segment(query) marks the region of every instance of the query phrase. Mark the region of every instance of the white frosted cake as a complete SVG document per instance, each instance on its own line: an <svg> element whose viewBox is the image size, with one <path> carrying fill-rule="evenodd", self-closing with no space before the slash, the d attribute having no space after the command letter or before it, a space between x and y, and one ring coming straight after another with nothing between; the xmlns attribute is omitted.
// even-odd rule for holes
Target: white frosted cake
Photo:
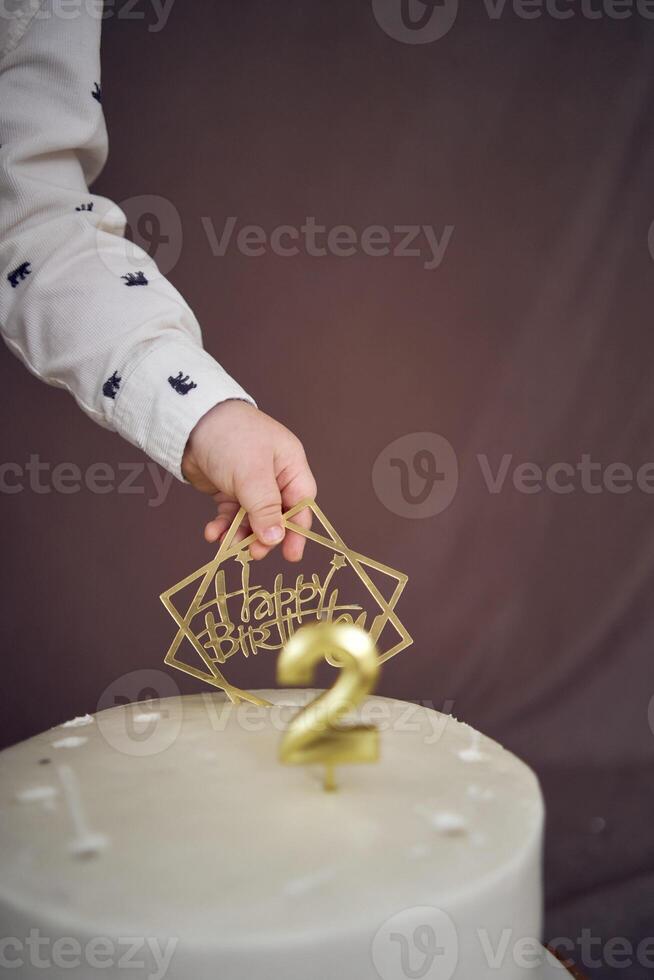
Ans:
<svg viewBox="0 0 654 980"><path fill-rule="evenodd" d="M283 729L310 691L265 691L274 707L233 706L219 693L115 707L59 727L0 753L0 947L3 966L26 980L102 977L107 980L137 977L176 980L475 980L535 978L541 928L541 854L544 808L536 777L519 759L466 725L432 710L378 697L369 698L358 716L380 727L381 761L337 769L338 791L324 792L319 769L280 765L276 756Z"/></svg>

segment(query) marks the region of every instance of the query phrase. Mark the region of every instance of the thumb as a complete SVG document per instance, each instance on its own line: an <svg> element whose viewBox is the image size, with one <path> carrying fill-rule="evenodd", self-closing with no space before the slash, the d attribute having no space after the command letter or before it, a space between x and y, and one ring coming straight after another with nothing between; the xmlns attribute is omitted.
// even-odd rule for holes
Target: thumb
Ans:
<svg viewBox="0 0 654 980"><path fill-rule="evenodd" d="M246 509L252 531L263 545L270 547L280 543L284 536L281 507L281 497L271 462L267 467L251 472L243 479L238 495L240 504Z"/></svg>

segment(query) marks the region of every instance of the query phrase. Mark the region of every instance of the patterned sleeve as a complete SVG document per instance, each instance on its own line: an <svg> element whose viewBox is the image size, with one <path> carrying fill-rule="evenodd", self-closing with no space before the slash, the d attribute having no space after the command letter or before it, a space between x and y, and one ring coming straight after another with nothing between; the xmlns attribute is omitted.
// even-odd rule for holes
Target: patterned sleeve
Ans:
<svg viewBox="0 0 654 980"><path fill-rule="evenodd" d="M112 201L87 191L107 159L107 137L101 103L100 52L101 19L91 4L80 5L76 17L61 17L56 1L13 0L0 28L0 330L8 347L44 382L67 389L90 418L122 435L181 480L181 458L192 427L211 407L229 398L253 401L202 347L201 331L192 311L146 253L124 239L126 216Z"/></svg>

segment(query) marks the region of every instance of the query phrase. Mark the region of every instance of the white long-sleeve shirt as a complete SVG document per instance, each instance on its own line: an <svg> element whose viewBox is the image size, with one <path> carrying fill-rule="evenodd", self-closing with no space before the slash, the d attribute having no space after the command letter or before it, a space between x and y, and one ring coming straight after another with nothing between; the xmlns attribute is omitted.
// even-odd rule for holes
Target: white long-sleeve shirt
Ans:
<svg viewBox="0 0 654 980"><path fill-rule="evenodd" d="M202 347L201 331L192 311L146 253L124 238L126 215L108 199L89 193L88 187L99 174L107 158L107 134L101 104L100 56L101 4L82 3L65 9L54 0L4 0L0 31L0 329L9 348L44 382L67 389L91 419L117 432L178 477L184 448L194 424L213 406L229 398L252 400Z"/></svg>

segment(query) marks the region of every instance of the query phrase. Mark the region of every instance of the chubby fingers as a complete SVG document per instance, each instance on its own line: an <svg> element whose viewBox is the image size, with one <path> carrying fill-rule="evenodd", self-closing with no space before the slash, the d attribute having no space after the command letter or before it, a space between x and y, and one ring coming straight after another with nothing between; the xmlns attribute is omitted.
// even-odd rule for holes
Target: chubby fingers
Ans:
<svg viewBox="0 0 654 980"><path fill-rule="evenodd" d="M207 523L204 530L204 537L207 542L212 543L217 542L227 530L231 524L239 509L239 505L237 501L220 493L213 496L217 503L217 516Z"/></svg>
<svg viewBox="0 0 654 980"><path fill-rule="evenodd" d="M314 499L317 492L316 482L304 455L300 465L286 485L282 487L282 498L284 509L288 510L304 499ZM299 562L303 556L306 540L302 535L292 531L287 531L282 547L283 555L288 561ZM312 518L312 513L309 508L305 508L292 518L293 523L307 529L311 528Z"/></svg>
<svg viewBox="0 0 654 980"><path fill-rule="evenodd" d="M236 490L240 502L247 512L250 528L257 538L250 546L250 553L255 560L259 560L267 555L272 548L283 540L285 533L282 516L282 503L280 491L275 476L272 459L264 459L254 468L249 468L240 479Z"/></svg>
<svg viewBox="0 0 654 980"><path fill-rule="evenodd" d="M272 454L263 454L240 473L233 494L218 492L214 496L217 506L217 516L205 526L205 539L211 543L219 541L227 531L241 506L246 510L247 516L236 533L233 543L238 543L252 532L257 539L250 544L250 553L254 559L259 560L267 555L275 545L283 542L282 551L286 560L296 562L301 560L307 540L302 535L285 529L281 509L289 510L304 499L316 497L316 484L300 442L294 438L279 458ZM293 517L293 522L304 528L310 528L312 516L310 509L306 508Z"/></svg>

